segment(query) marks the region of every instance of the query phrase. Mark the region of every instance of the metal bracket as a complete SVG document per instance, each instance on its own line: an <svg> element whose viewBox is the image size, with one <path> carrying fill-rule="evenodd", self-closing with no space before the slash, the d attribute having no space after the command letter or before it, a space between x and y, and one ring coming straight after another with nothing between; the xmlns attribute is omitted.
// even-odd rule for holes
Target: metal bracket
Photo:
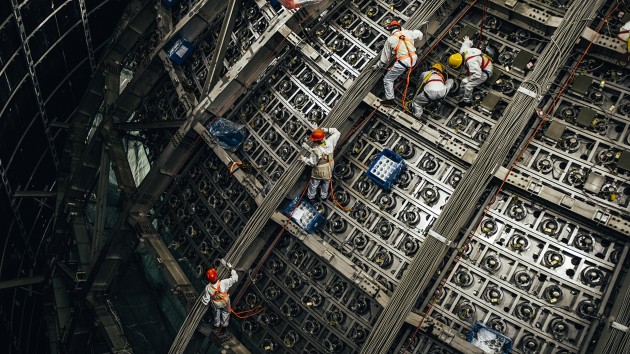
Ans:
<svg viewBox="0 0 630 354"><path fill-rule="evenodd" d="M428 231L427 235L439 241L449 247L451 247L452 241L447 239L443 236L438 233L432 229Z"/></svg>
<svg viewBox="0 0 630 354"><path fill-rule="evenodd" d="M611 216L610 213L602 211L597 211L594 216L593 218L594 220L605 224L606 223L609 221Z"/></svg>
<svg viewBox="0 0 630 354"><path fill-rule="evenodd" d="M626 333L630 331L630 329L629 327L619 323L615 321L611 323L611 327L615 329L619 330Z"/></svg>
<svg viewBox="0 0 630 354"><path fill-rule="evenodd" d="M517 90L517 92L519 92L531 97L535 99L535 100L539 100L539 97L534 91L527 89L521 85Z"/></svg>

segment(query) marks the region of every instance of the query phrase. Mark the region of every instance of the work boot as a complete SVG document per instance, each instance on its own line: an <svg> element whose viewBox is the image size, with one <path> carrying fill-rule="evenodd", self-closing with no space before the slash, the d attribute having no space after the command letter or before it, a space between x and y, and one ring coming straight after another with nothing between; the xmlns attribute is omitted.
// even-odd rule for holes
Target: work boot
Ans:
<svg viewBox="0 0 630 354"><path fill-rule="evenodd" d="M472 105L471 101L461 100L463 101L461 101L456 105L461 108L470 106Z"/></svg>
<svg viewBox="0 0 630 354"><path fill-rule="evenodd" d="M386 107L391 107L396 105L396 101L393 99L388 99L381 101L381 106Z"/></svg>

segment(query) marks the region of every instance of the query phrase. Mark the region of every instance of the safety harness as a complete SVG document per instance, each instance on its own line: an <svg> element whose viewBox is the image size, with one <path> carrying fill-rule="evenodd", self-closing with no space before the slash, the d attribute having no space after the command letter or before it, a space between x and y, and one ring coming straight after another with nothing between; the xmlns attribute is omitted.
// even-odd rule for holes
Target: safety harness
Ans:
<svg viewBox="0 0 630 354"><path fill-rule="evenodd" d="M215 309L223 309L225 308L237 318L242 319L254 316L262 312L265 308L260 305L254 306L253 308L239 312L234 311L231 307L228 300L230 295L226 292L221 291L220 284L218 280L216 288L209 284L210 288L215 292L211 296L211 300L213 301Z"/></svg>
<svg viewBox="0 0 630 354"><path fill-rule="evenodd" d="M401 103L405 111L409 111L405 103L406 96L409 85L411 72L413 71L414 67L413 59L413 55L415 55L415 48L412 40L406 38L402 33L402 29L400 29L399 32L393 34L393 36L398 37L399 40L395 48L394 52L396 56L396 62L399 62L403 67L407 68L406 84L403 92L402 99ZM408 54L398 57L398 52L402 41L404 44ZM408 58L410 59L410 66L405 65L402 61ZM409 50L409 44L411 44L414 49L414 51Z"/></svg>
<svg viewBox="0 0 630 354"><path fill-rule="evenodd" d="M477 54L479 55L474 55L466 58L466 64L470 60L476 57L481 57L481 60L482 58L480 69L481 67L482 72L486 74L488 78L491 76L490 72L486 70L487 66L492 62L492 60L488 55L484 54ZM468 63L467 65L467 76L470 75L470 74L468 67Z"/></svg>
<svg viewBox="0 0 630 354"><path fill-rule="evenodd" d="M210 284L210 288L215 292L211 295L211 300L213 301L216 308L224 308L228 306L227 301L228 297L229 299L229 294L226 292L222 292L220 286L220 281L217 282L217 286L216 288L211 285L213 284Z"/></svg>
<svg viewBox="0 0 630 354"><path fill-rule="evenodd" d="M415 55L415 51L411 51L409 48L409 44L413 45L413 41L409 39L408 39L402 34L402 30L398 32L393 34L393 36L398 37L399 40L395 48L394 53L396 57L396 61L401 63L400 64L408 68L405 64L404 65L401 61L406 59L408 58L412 59L413 55ZM405 47L407 51L407 54L402 56L398 57L398 53L401 43L404 43ZM413 60L411 60L411 63L413 67Z"/></svg>
<svg viewBox="0 0 630 354"><path fill-rule="evenodd" d="M423 81L422 86L421 84L420 91L421 89L423 94L429 101L433 101L424 90L424 87L428 84L432 82L441 82L443 85L445 82L445 78L443 74L437 71L432 71ZM438 76L440 77L434 79L432 78L434 74Z"/></svg>

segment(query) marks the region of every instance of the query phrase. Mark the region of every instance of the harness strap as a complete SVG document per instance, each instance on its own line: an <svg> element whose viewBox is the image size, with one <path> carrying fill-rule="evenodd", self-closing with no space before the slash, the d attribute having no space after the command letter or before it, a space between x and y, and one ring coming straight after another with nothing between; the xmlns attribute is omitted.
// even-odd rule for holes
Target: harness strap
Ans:
<svg viewBox="0 0 630 354"><path fill-rule="evenodd" d="M438 72L434 71L432 71L423 81L421 85L420 89L423 89L428 83L435 82L440 82L444 84L445 82L445 80L444 75ZM440 77L436 79L432 79L432 76L435 74Z"/></svg>
<svg viewBox="0 0 630 354"><path fill-rule="evenodd" d="M221 301L225 302L225 299L230 295L226 292L222 292L220 286L220 279L217 283L217 288L213 287L210 283L210 287L214 292L214 293L211 297L211 299L215 302L217 302Z"/></svg>
<svg viewBox="0 0 630 354"><path fill-rule="evenodd" d="M487 66L491 63L492 60L488 57L484 55L478 54L480 55L469 56L471 57L466 58L466 62L476 57L481 57L481 66L480 64L481 70L485 70ZM485 58L485 62L484 60Z"/></svg>
<svg viewBox="0 0 630 354"><path fill-rule="evenodd" d="M489 79L490 75L489 71L486 70L487 66L493 61L490 58L483 54L482 54L471 56L465 59L466 64L470 59L477 57L481 57L481 63L480 68L482 72L486 74ZM468 67L467 68L467 75L471 75L470 74ZM484 59L486 59L485 63Z"/></svg>
<svg viewBox="0 0 630 354"><path fill-rule="evenodd" d="M408 46L408 43L413 45L413 42L405 37L400 31L392 35L395 36L399 38L399 40L395 48L394 52L396 56L396 61L399 61L404 60L408 58L412 58L413 55L415 55L415 52L410 50ZM408 54L400 57L398 57L398 53L401 42L404 43L406 49Z"/></svg>

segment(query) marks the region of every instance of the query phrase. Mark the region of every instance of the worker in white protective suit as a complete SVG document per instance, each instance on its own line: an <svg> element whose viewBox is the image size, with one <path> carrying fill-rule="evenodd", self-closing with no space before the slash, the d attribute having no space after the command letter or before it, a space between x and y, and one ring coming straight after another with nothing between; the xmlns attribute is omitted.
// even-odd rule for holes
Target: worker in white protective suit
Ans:
<svg viewBox="0 0 630 354"><path fill-rule="evenodd" d="M231 264L222 259L221 264L229 268L231 274L230 278L219 280L217 272L213 267L206 272L206 276L209 282L205 288L202 298L202 302L205 306L211 303L214 309L214 327L218 328L223 327L227 327L229 323L230 313L231 312L230 299L228 291L234 284L238 282L238 274L233 268Z"/></svg>
<svg viewBox="0 0 630 354"><path fill-rule="evenodd" d="M417 94L414 99L412 104L414 112L414 116L417 118L421 118L423 111L423 107L427 105L431 102L440 100L446 97L453 85L453 80L445 78L443 66L441 63L435 63L429 70L422 73L421 76L422 82Z"/></svg>
<svg viewBox="0 0 630 354"><path fill-rule="evenodd" d="M616 38L621 41L625 43L626 43L626 47L627 51L630 51L630 21L628 22L627 22L621 27L619 32Z"/></svg>
<svg viewBox="0 0 630 354"><path fill-rule="evenodd" d="M489 79L493 73L493 68L492 59L486 54L479 49L473 47L473 42L466 36L458 53L453 54L449 58L449 65L454 68L459 68L464 62L467 70L467 76L461 81L461 85L464 89L464 95L459 105L462 106L470 104L472 100L473 89Z"/></svg>
<svg viewBox="0 0 630 354"><path fill-rule="evenodd" d="M334 128L320 128L313 131L310 136L309 139L316 144L314 147L308 146L304 146L308 151L308 155L299 157L307 166L312 166L311 179L308 188L307 195L310 200L315 200L317 193L317 188L321 185L321 191L320 193L321 199L327 199L331 180L333 174L334 164L334 160L333 156L336 145L341 135L338 129ZM330 135L326 139L326 132Z"/></svg>
<svg viewBox="0 0 630 354"><path fill-rule="evenodd" d="M423 33L419 30L407 30L402 28L399 21L393 20L387 25L386 29L390 31L390 35L386 41L382 50L379 62L372 67L376 70L387 68L391 61L395 60L394 64L390 67L383 80L385 95L385 100L380 103L384 106L391 106L395 105L394 81L402 74L405 73L417 64L418 59L414 41L423 39Z"/></svg>

